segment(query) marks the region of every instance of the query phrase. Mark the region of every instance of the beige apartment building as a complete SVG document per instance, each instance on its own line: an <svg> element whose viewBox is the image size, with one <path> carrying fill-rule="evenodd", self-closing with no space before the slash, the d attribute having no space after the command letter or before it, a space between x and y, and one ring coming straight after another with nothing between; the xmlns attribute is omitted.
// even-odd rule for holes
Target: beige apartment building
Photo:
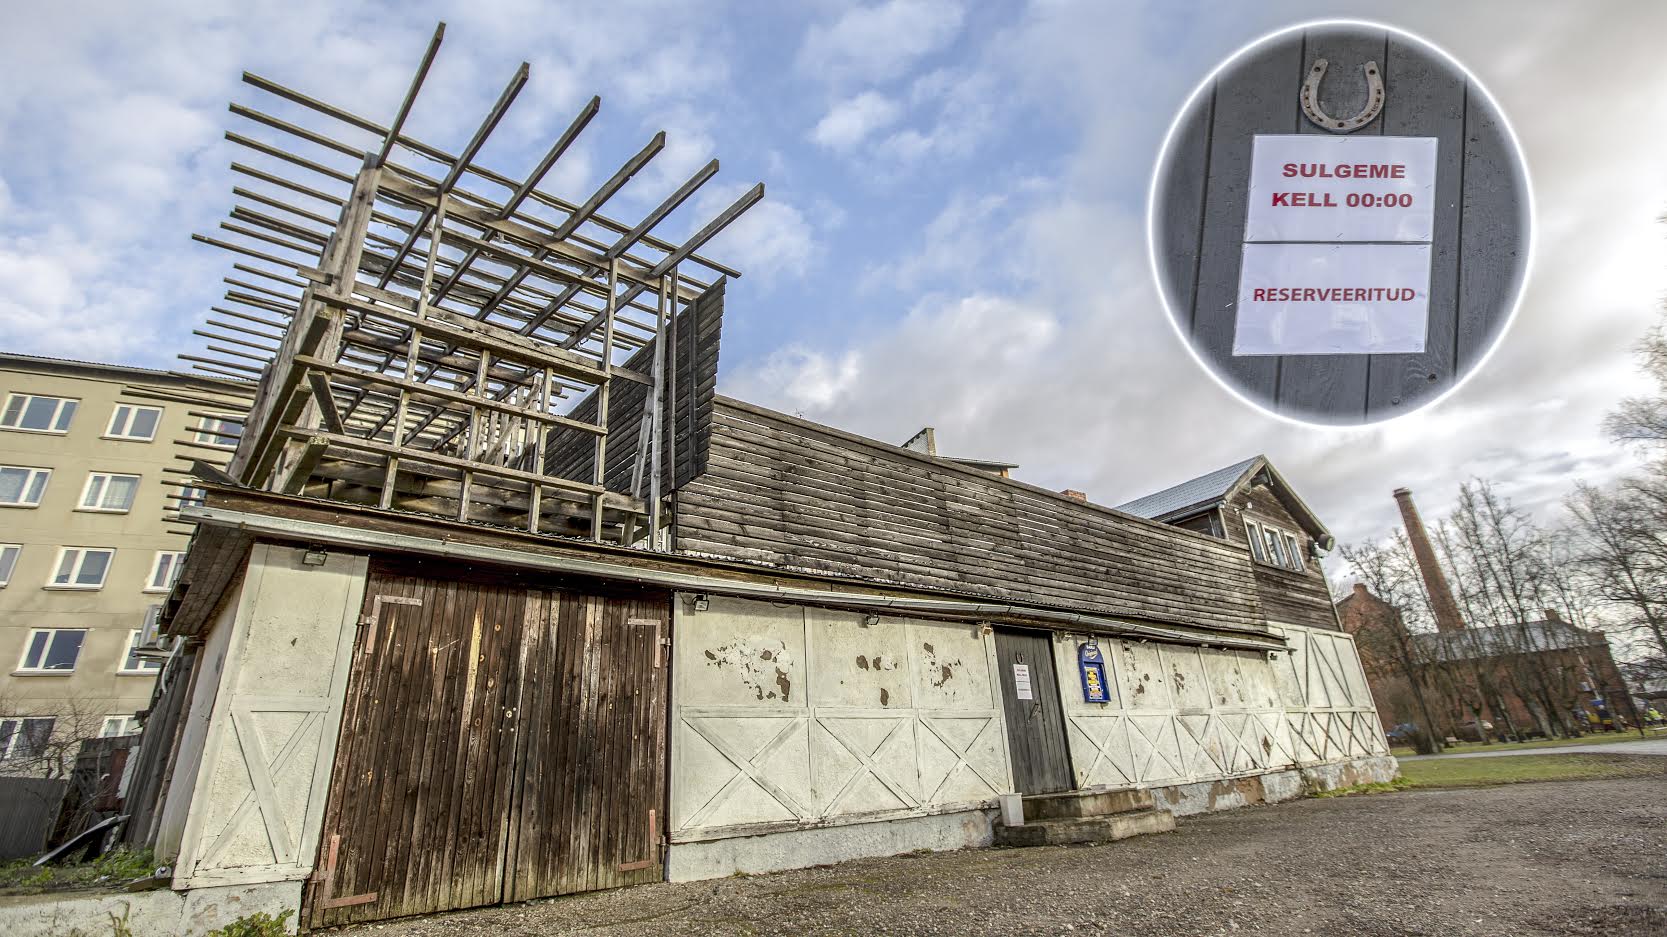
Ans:
<svg viewBox="0 0 1667 937"><path fill-rule="evenodd" d="M180 455L213 457L233 447L241 425L182 398L214 392L215 382L137 368L0 353L0 701L0 774L60 773L84 737L139 732L136 714L148 706L163 654L141 652L142 633L151 607L161 602L171 586L190 533L175 517L181 492Z"/></svg>

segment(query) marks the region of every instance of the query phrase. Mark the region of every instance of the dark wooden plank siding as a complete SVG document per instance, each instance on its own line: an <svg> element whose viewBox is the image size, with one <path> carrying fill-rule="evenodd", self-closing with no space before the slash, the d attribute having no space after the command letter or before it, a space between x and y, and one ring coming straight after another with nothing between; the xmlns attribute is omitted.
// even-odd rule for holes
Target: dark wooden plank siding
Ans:
<svg viewBox="0 0 1667 937"><path fill-rule="evenodd" d="M1178 124L1167 169L1159 181L1155 234L1173 311L1201 357L1243 395L1278 412L1315 422L1349 424L1391 417L1428 402L1453 387L1491 347L1510 311L1507 301L1525 273L1527 185L1500 114L1461 76L1438 64L1422 46L1382 33L1363 37L1357 29L1315 28L1271 44L1224 73L1200 94ZM1355 134L1433 137L1439 140L1428 332L1425 353L1388 355L1234 356L1232 350L1244 220L1254 134L1322 133L1303 116L1297 94L1308 67L1320 56L1330 61L1321 90L1321 105L1332 115L1353 115L1364 98L1363 63L1377 61L1387 88L1382 114Z"/></svg>
<svg viewBox="0 0 1667 937"><path fill-rule="evenodd" d="M1382 71L1397 91L1386 99L1380 122L1383 134L1398 136L1432 136L1437 139L1438 169L1436 180L1429 299L1429 326L1424 353L1372 356L1366 416L1374 420L1407 411L1450 390L1455 379L1455 331L1458 318L1458 284L1461 194L1466 90L1464 78L1438 66L1391 35Z"/></svg>
<svg viewBox="0 0 1667 937"><path fill-rule="evenodd" d="M408 560L376 559L367 588L365 614L377 623L359 628L318 865L327 868L331 837L340 837L333 877L310 890L306 911L309 927L328 926L659 880L664 865L649 837L650 811L663 818L666 792L664 729L669 681L659 661L658 636L669 633L670 599L664 591L554 582L552 578L475 568L461 578L454 567ZM374 900L331 908L327 900L375 893Z"/></svg>
<svg viewBox="0 0 1667 937"><path fill-rule="evenodd" d="M1367 395L1369 355L1336 355L1278 356L1279 381L1276 399L1282 411L1300 415L1328 412L1338 400L1363 403ZM1316 58L1325 58L1331 63L1327 79L1318 90L1322 109L1330 115L1353 115L1366 105L1367 87L1358 77L1365 62L1385 63L1387 48L1387 35L1361 36L1357 29L1316 29L1305 31L1298 69L1299 77ZM1313 124L1293 106L1292 133L1329 136L1329 132ZM1352 136L1379 136L1384 132L1381 118L1355 132ZM1352 415L1356 423L1361 414L1358 410Z"/></svg>
<svg viewBox="0 0 1667 937"><path fill-rule="evenodd" d="M707 434L718 369L726 280L720 280L676 316L675 341L675 384L668 395L664 416L669 431L663 480L668 490L681 486L704 470L707 448ZM638 442L639 422L650 399L650 387L623 379L614 379L610 392L605 486L613 492L628 493ZM546 448L548 472L566 478L590 482L594 471L594 435L564 429L552 434ZM630 357L623 366L646 375L652 371L655 342L650 342ZM594 393L578 403L569 415L586 422L595 422L598 403Z"/></svg>
<svg viewBox="0 0 1667 937"><path fill-rule="evenodd" d="M1222 508L1228 540L1249 554L1248 533L1244 523L1246 517L1262 521L1297 535L1305 555L1305 569L1301 571L1290 570L1252 561L1252 574L1261 607L1270 622L1333 629L1338 627L1328 586L1320 562L1307 554L1313 541L1280 500L1265 488L1258 486L1244 495L1234 497ZM1248 511L1240 506L1247 498L1251 504Z"/></svg>
<svg viewBox="0 0 1667 937"><path fill-rule="evenodd" d="M1263 621L1244 550L1219 540L1127 515L720 396L715 404L708 471L678 492L676 549L696 554L978 596L1050 605L1135 619L1239 630L1261 630Z"/></svg>

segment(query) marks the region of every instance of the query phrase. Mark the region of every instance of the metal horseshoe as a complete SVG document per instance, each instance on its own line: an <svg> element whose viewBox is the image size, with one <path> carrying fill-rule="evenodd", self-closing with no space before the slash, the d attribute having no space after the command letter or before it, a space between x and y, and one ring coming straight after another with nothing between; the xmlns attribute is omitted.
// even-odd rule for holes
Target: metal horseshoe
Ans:
<svg viewBox="0 0 1667 937"><path fill-rule="evenodd" d="M1325 113L1319 102L1319 89L1329 63L1325 58L1315 60L1302 85L1301 92L1301 104L1304 113L1311 122L1324 129L1336 133L1348 133L1359 129L1374 120L1382 110L1385 98L1383 82L1375 61L1369 61L1363 66L1367 87L1367 102L1360 112L1347 119L1334 118Z"/></svg>

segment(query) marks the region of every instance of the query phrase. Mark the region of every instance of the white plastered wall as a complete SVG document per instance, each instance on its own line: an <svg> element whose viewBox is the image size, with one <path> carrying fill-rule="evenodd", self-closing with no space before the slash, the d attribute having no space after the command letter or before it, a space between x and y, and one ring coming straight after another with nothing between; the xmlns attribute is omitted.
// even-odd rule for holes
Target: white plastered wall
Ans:
<svg viewBox="0 0 1667 937"><path fill-rule="evenodd" d="M230 621L230 630L188 806L174 880L175 889L261 882L298 881L311 873L326 798L367 567L367 557L331 552L317 565L305 562L306 550L259 543L252 548L247 572ZM175 774L194 769L182 761Z"/></svg>
<svg viewBox="0 0 1667 937"><path fill-rule="evenodd" d="M864 614L713 596L706 610L694 611L692 595L677 596L672 707L671 842L684 843L760 832L825 827L871 820L925 816L980 808L1012 788L991 636L977 625L887 617L866 625Z"/></svg>
<svg viewBox="0 0 1667 937"><path fill-rule="evenodd" d="M1289 651L1267 653L1152 643L1101 636L1096 639L1105 658L1111 701L1101 704L1084 702L1077 653L1086 636L1055 635L1054 648L1077 787L1087 789L1166 786L1249 775L1388 754L1351 636L1344 633L1294 626L1275 626L1291 645Z"/></svg>

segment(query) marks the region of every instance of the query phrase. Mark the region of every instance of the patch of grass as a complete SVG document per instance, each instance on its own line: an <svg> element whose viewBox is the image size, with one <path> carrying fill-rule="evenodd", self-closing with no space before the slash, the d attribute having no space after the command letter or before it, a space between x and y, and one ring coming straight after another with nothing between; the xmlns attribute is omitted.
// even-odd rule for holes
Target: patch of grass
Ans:
<svg viewBox="0 0 1667 937"><path fill-rule="evenodd" d="M286 934L285 925L288 918L294 913L292 909L287 909L275 917L264 912L259 912L239 918L223 927L209 932L205 937L282 937Z"/></svg>
<svg viewBox="0 0 1667 937"><path fill-rule="evenodd" d="M1483 757L1456 757L1405 762L1401 766L1402 778L1411 788L1451 788L1545 781L1590 780L1667 775L1667 760L1657 756L1638 756L1607 754L1565 754L1561 755L1527 755L1497 758Z"/></svg>
<svg viewBox="0 0 1667 937"><path fill-rule="evenodd" d="M1388 782L1371 782L1325 791L1314 791L1310 796L1321 798L1328 798L1348 796L1360 794L1385 793L1406 789L1413 784L1403 776Z"/></svg>
<svg viewBox="0 0 1667 937"><path fill-rule="evenodd" d="M149 849L138 850L116 849L92 862L33 867L28 859L11 861L0 865L0 894L31 894L127 882L150 875L155 870L155 857Z"/></svg>
<svg viewBox="0 0 1667 937"><path fill-rule="evenodd" d="M1641 738L1635 730L1624 733L1609 732L1594 734L1571 739L1538 739L1520 742L1497 742L1490 744L1475 742L1466 742L1445 746L1443 753L1458 755L1471 753L1611 743L1622 743L1653 739L1667 738L1667 728L1647 730L1647 736ZM1391 751L1397 758L1417 754L1411 746L1396 746Z"/></svg>

